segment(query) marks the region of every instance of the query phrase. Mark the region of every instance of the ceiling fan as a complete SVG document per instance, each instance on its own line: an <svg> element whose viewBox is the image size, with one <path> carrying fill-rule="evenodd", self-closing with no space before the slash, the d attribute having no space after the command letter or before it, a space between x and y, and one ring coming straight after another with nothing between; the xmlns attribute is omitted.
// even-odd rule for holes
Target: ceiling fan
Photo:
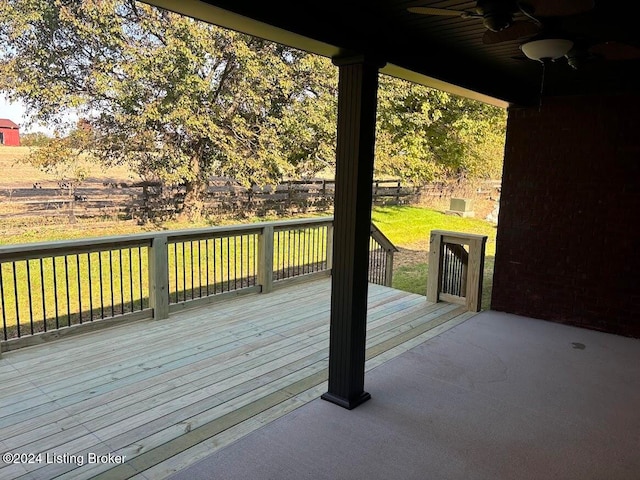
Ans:
<svg viewBox="0 0 640 480"><path fill-rule="evenodd" d="M539 33L544 27L539 17L560 17L574 15L588 11L594 8L594 0L569 0L560 2L556 0L477 0L475 10L458 10L417 6L407 8L409 12L424 15L458 17L465 19L480 19L487 30L483 36L483 43L490 44L514 40Z"/></svg>
<svg viewBox="0 0 640 480"><path fill-rule="evenodd" d="M544 61L565 57L572 68L576 69L584 63L599 59L610 60L627 60L640 58L640 48L607 38L592 38L593 33L589 30L595 17L588 14L595 8L595 0L477 0L475 10L458 10L417 6L408 8L409 12L426 15L455 17L481 20L486 29L482 39L484 44L492 44L522 39L525 40L520 47L525 56L518 58Z"/></svg>

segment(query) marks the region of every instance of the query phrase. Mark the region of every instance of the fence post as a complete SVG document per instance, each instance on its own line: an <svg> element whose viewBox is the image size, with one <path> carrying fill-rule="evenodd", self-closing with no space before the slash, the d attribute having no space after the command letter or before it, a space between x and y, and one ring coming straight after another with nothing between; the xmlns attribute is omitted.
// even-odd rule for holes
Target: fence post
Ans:
<svg viewBox="0 0 640 480"><path fill-rule="evenodd" d="M269 293L273 287L273 275L274 243L274 227L270 225L263 227L259 238L258 247L258 258L257 273L258 281L261 286L261 293Z"/></svg>
<svg viewBox="0 0 640 480"><path fill-rule="evenodd" d="M427 301L435 303L439 301L439 294L440 290L442 257L442 236L438 233L434 233L432 232L430 236L430 246L428 268L427 291L426 293Z"/></svg>
<svg viewBox="0 0 640 480"><path fill-rule="evenodd" d="M149 276L149 294L150 306L153 310L153 317L155 320L166 319L169 315L169 293L168 289L169 283L168 268L168 239L167 235L158 235L153 237L149 250L148 266Z"/></svg>
<svg viewBox="0 0 640 480"><path fill-rule="evenodd" d="M327 231L326 254L326 266L327 270L331 270L333 261L333 232L334 230L333 223L329 224L331 225L327 225Z"/></svg>

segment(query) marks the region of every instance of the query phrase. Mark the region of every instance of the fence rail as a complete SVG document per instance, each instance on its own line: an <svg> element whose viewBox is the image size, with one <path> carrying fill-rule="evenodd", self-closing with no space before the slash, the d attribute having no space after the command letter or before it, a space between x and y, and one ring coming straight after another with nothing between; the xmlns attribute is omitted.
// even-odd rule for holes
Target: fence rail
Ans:
<svg viewBox="0 0 640 480"><path fill-rule="evenodd" d="M0 189L0 217L11 218L45 217L112 218L135 218L141 221L170 217L181 208L185 192L183 188L152 182L115 183L87 180L72 193L55 182L34 183L32 188L17 188ZM292 180L273 186L255 187L244 187L231 178L215 178L210 180L205 201L205 210L213 214L223 215L240 211L260 214L329 211L333 206L336 181L323 179ZM379 205L398 205L418 203L424 200L453 197L486 198L499 195L500 181L484 181L477 184L438 182L421 185L413 184L396 179L377 179L372 182L373 203Z"/></svg>
<svg viewBox="0 0 640 480"><path fill-rule="evenodd" d="M255 292L265 293L288 284L332 273L333 217L314 218L86 239L82 240L27 244L0 247L0 304L2 324L1 351L37 343L83 328L100 328L114 322L143 318L167 318L170 312L232 296ZM395 248L373 224L371 234L369 281L390 286Z"/></svg>
<svg viewBox="0 0 640 480"><path fill-rule="evenodd" d="M427 286L427 300L433 302L442 300L447 302L463 304L471 311L480 311L481 305L485 250L487 236L445 231L433 230L430 237L430 253Z"/></svg>

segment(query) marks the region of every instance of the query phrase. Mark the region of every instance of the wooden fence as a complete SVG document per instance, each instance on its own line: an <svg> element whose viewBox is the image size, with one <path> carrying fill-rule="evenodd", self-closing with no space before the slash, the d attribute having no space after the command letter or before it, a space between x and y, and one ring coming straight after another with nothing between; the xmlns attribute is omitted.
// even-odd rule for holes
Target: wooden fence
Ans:
<svg viewBox="0 0 640 480"><path fill-rule="evenodd" d="M99 183L85 182L73 195L56 184L38 184L36 188L29 189L23 188L0 191L2 202L0 209L0 218L48 217L136 219L142 222L169 218L180 209L184 195L184 189L151 182L119 183ZM264 214L282 215L311 212L326 212L332 210L336 183L332 180L316 179L287 181L275 186L247 188L230 179L214 178L210 183L205 204L206 212L213 215ZM459 194L459 185L442 182L438 182L422 185L412 185L396 179L377 179L372 184L373 203L377 205L395 205L414 204L430 198L441 198ZM489 191L498 187L500 182L484 182L479 188Z"/></svg>

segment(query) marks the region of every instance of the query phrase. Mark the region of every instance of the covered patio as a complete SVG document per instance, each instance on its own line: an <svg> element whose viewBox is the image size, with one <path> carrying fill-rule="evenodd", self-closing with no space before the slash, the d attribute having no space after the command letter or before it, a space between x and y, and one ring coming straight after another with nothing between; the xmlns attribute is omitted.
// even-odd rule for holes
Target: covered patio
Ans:
<svg viewBox="0 0 640 480"><path fill-rule="evenodd" d="M210 442L211 455L172 476L172 480L237 479L269 478L286 480L303 479L427 479L458 480L598 479L637 480L640 462L637 450L640 440L640 389L640 346L637 340L487 310L368 371L367 384L377 395L351 413L316 399L221 450Z"/></svg>

